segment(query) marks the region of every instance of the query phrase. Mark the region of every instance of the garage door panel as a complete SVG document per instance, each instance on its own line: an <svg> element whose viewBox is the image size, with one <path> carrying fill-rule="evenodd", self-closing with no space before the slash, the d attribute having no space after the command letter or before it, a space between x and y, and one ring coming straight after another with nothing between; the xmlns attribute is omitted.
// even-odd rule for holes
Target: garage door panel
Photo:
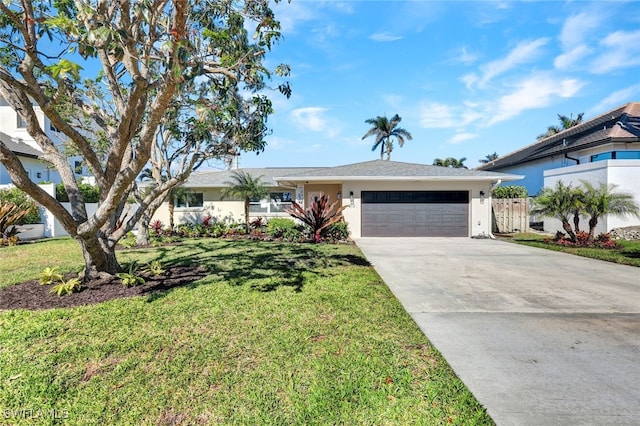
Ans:
<svg viewBox="0 0 640 426"><path fill-rule="evenodd" d="M468 236L468 191L362 191L362 236L421 236L425 237Z"/></svg>

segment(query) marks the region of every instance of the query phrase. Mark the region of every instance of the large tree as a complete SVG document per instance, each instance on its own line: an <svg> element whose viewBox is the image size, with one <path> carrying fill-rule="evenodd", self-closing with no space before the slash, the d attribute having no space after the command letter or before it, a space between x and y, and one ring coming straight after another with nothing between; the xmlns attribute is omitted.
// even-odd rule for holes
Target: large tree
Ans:
<svg viewBox="0 0 640 426"><path fill-rule="evenodd" d="M581 123L584 115L584 113L579 113L574 119L572 114L569 116L558 114L559 125L552 125L548 126L547 131L544 133L537 136L538 141L554 135L577 125Z"/></svg>
<svg viewBox="0 0 640 426"><path fill-rule="evenodd" d="M397 113L390 120L385 116L378 116L364 121L372 126L362 138L363 140L371 136L375 136L375 141L372 147L373 152L380 146L380 159L382 160L385 152L387 156L386 160L390 160L391 153L393 149L393 137L397 140L401 148L406 140L412 140L412 135L405 129L398 126L402 119Z"/></svg>
<svg viewBox="0 0 640 426"><path fill-rule="evenodd" d="M483 164L487 164L499 158L499 156L496 151L494 153L486 155L485 158L479 160L479 162Z"/></svg>
<svg viewBox="0 0 640 426"><path fill-rule="evenodd" d="M113 275L121 269L115 255L115 244L142 216L207 158L224 158L229 148L241 145L240 139L250 133L255 135L247 149L261 150L265 119L271 109L269 100L261 94L271 73L263 65L264 54L279 37L279 25L270 8L268 0L169 1L89 0L24 0L0 2L0 93L25 121L27 130L44 153L43 159L53 165L60 175L71 204L70 212L33 182L15 154L0 141L0 161L7 169L14 183L55 215L65 229L81 246L85 262L84 279L90 279L105 274ZM88 215L74 172L68 160L68 155L79 155L93 175L100 190L100 204L95 214ZM151 163L157 183L152 191L138 192L136 176ZM53 139L40 125L35 106L39 107L62 137L63 143ZM173 166L161 164L160 156L170 157L178 151L178 156L171 161L183 164L179 173L169 176L166 172ZM136 207L127 209L126 200L132 193L137 199ZM287 74L287 66L278 66L275 73ZM171 136L161 141L161 133L168 128ZM287 96L290 92L287 84L279 86ZM256 29L250 36L245 29L251 26ZM251 119L247 119L245 111L250 111Z"/></svg>

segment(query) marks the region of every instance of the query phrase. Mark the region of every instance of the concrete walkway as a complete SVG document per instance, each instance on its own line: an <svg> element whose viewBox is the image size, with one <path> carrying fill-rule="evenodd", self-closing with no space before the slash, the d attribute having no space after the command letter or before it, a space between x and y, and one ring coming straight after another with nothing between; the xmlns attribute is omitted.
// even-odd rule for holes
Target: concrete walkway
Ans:
<svg viewBox="0 0 640 426"><path fill-rule="evenodd" d="M498 425L640 425L640 269L497 241L450 238L362 238L355 241L395 295Z"/></svg>

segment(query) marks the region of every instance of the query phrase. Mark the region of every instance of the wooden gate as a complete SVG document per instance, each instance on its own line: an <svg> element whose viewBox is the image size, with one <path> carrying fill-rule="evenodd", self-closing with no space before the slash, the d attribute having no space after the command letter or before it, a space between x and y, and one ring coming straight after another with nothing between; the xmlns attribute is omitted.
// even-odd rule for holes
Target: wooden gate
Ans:
<svg viewBox="0 0 640 426"><path fill-rule="evenodd" d="M522 232L528 232L530 229L529 225L530 221L530 217L529 210L530 210L531 198L515 198L511 199L492 199L492 211L493 221L492 226L493 232L501 233Z"/></svg>

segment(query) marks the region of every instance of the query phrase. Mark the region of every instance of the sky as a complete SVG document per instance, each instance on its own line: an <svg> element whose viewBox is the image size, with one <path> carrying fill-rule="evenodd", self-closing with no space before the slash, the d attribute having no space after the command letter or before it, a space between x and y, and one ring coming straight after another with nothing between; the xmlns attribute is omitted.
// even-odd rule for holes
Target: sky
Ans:
<svg viewBox="0 0 640 426"><path fill-rule="evenodd" d="M434 158L466 157L465 166L476 167L484 157L495 152L503 155L535 142L536 137L558 121L557 114L576 115L582 112L587 120L630 101L640 101L640 2L608 1L526 1L522 2L502 1L352 1L286 0L274 6L276 17L281 22L283 38L266 57L268 67L287 62L293 72L289 80L294 93L289 100L275 92L270 93L276 111L267 122L273 133L266 137L268 144L264 152L242 154L239 167L293 167L336 166L381 158L378 150L372 152L373 138L361 139L370 127L364 120L385 115L390 118L397 113L402 119L400 125L414 136L401 147L395 144L390 160L432 165Z"/></svg>

